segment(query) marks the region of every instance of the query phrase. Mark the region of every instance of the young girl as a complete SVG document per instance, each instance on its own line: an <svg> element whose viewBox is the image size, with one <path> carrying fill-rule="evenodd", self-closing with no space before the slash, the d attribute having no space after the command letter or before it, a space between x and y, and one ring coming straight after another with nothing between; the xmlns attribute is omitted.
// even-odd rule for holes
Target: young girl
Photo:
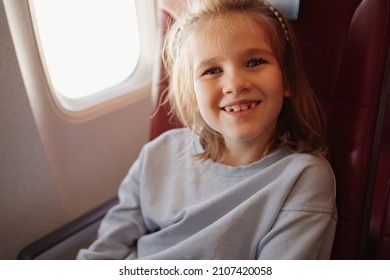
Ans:
<svg viewBox="0 0 390 280"><path fill-rule="evenodd" d="M330 257L336 225L335 182L332 170L325 158L327 151L324 141L324 128L319 106L303 70L299 57L296 39L284 16L272 6L260 0L200 0L191 2L187 13L169 30L164 47L164 59L170 78L169 100L174 111L186 128L170 130L145 146L120 187L119 194L120 203L109 212L102 222L97 239L90 248L79 252L78 259L326 259Z"/></svg>

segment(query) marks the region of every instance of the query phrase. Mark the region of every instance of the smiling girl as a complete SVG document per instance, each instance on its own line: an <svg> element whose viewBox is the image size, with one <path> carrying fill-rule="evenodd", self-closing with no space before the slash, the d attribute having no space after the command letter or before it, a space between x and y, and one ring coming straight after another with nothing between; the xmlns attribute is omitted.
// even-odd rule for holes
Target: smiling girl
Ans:
<svg viewBox="0 0 390 280"><path fill-rule="evenodd" d="M102 222L97 239L89 249L80 251L78 258L151 259L326 259L330 256L336 225L335 182L332 170L325 158L327 150L325 143L324 128L320 107L306 76L300 61L296 39L290 26L282 14L273 7L261 0L198 0L189 2L188 12L169 29L164 48L164 60L170 79L169 99L173 110L186 128L172 130L147 144L125 178L119 190L120 203L109 212Z"/></svg>

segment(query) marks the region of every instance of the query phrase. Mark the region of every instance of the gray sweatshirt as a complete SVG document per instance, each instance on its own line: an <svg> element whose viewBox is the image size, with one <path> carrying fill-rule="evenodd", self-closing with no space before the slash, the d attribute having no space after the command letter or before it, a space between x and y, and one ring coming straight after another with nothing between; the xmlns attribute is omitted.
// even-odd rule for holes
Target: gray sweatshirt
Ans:
<svg viewBox="0 0 390 280"><path fill-rule="evenodd" d="M200 161L192 156L202 151L198 138L187 129L176 129L167 132L144 146L138 158L121 184L118 194L120 202L110 210L100 225L97 239L90 247L79 252L77 259L329 259L331 251L337 222L337 215L335 203L335 180L331 167L325 159L310 154L293 153L287 148L280 149L260 160L247 166L233 167L214 162L210 160Z"/></svg>

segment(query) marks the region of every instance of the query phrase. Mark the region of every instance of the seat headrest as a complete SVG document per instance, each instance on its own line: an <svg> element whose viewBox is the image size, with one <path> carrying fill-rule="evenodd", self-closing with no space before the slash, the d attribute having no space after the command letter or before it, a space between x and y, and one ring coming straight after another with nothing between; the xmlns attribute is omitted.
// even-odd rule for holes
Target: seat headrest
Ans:
<svg viewBox="0 0 390 280"><path fill-rule="evenodd" d="M300 0L268 0L268 2L279 10L290 20L296 20L298 17L299 12Z"/></svg>
<svg viewBox="0 0 390 280"><path fill-rule="evenodd" d="M294 20L298 18L300 2L300 0L267 0L270 4L278 9L290 20ZM174 18L176 19L185 11L186 5L186 1L170 0L159 0L160 9L164 10Z"/></svg>

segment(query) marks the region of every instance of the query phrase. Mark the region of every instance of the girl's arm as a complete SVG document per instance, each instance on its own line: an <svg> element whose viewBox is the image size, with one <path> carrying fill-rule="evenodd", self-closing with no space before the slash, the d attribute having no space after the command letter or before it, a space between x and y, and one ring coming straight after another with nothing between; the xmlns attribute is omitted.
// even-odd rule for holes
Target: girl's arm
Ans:
<svg viewBox="0 0 390 280"><path fill-rule="evenodd" d="M103 219L99 228L97 240L87 249L81 249L77 256L77 259L124 259L128 258L133 259L137 258L136 245L138 238L146 233L146 228L140 208L139 189L139 181L137 177L140 171L140 164L138 159L132 167L120 186L118 194L119 200L119 204L112 208Z"/></svg>
<svg viewBox="0 0 390 280"><path fill-rule="evenodd" d="M260 252L259 259L296 259L300 260L311 259L329 259L331 252L337 220L333 215L328 213L312 212L290 211L282 211L275 223L275 227L269 232L262 242Z"/></svg>
<svg viewBox="0 0 390 280"><path fill-rule="evenodd" d="M337 213L335 201L335 195L336 191L334 175L329 165L325 160L319 161L317 159L314 163L306 168L300 175L272 226L272 227L259 244L258 255L258 259L329 259L331 253L337 221Z"/></svg>

